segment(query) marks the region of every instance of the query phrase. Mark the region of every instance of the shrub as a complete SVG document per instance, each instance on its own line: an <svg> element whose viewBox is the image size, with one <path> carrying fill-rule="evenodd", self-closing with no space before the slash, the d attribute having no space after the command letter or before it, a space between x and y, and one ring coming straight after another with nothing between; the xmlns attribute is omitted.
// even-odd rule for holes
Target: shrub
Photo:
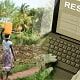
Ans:
<svg viewBox="0 0 80 80"><path fill-rule="evenodd" d="M24 32L21 32L17 34L12 34L12 36L11 37L14 44L15 45L25 45L28 44L26 45L36 44L39 38L39 35L33 32L34 33L32 33L28 31Z"/></svg>

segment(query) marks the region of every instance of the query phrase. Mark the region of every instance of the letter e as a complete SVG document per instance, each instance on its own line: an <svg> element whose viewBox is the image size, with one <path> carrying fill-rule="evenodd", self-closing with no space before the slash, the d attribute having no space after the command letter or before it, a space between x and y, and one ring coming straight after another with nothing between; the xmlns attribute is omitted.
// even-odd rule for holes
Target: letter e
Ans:
<svg viewBox="0 0 80 80"><path fill-rule="evenodd" d="M76 4L72 3L71 5L71 9L74 10L76 10Z"/></svg>

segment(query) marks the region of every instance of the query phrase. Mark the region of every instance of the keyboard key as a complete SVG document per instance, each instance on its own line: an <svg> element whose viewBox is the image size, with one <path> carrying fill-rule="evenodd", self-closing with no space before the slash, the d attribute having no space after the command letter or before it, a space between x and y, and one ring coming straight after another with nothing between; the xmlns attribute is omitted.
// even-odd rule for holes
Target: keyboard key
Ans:
<svg viewBox="0 0 80 80"><path fill-rule="evenodd" d="M52 38L53 41L56 41L56 38Z"/></svg>
<svg viewBox="0 0 80 80"><path fill-rule="evenodd" d="M61 41L59 42L62 44L65 42Z"/></svg>
<svg viewBox="0 0 80 80"><path fill-rule="evenodd" d="M78 50L75 51L77 52L75 53L80 54L80 51Z"/></svg>
<svg viewBox="0 0 80 80"><path fill-rule="evenodd" d="M78 63L79 63L80 60L78 59L76 59L75 62Z"/></svg>
<svg viewBox="0 0 80 80"><path fill-rule="evenodd" d="M57 39L56 41L59 43L61 41Z"/></svg>
<svg viewBox="0 0 80 80"><path fill-rule="evenodd" d="M53 44L53 41L52 40L48 43Z"/></svg>
<svg viewBox="0 0 80 80"><path fill-rule="evenodd" d="M70 45L72 44L68 44L68 47L72 46Z"/></svg>
<svg viewBox="0 0 80 80"><path fill-rule="evenodd" d="M80 51L80 46L79 49Z"/></svg>
<svg viewBox="0 0 80 80"><path fill-rule="evenodd" d="M58 50L58 47L56 46L53 48L56 50Z"/></svg>
<svg viewBox="0 0 80 80"><path fill-rule="evenodd" d="M57 58L60 62L61 58L59 55Z"/></svg>
<svg viewBox="0 0 80 80"><path fill-rule="evenodd" d="M70 57L71 61L75 61L75 58L71 57L71 59Z"/></svg>
<svg viewBox="0 0 80 80"><path fill-rule="evenodd" d="M62 54L62 57L65 58L66 56L66 54Z"/></svg>
<svg viewBox="0 0 80 80"><path fill-rule="evenodd" d="M59 48L59 51L62 52L64 50L61 48Z"/></svg>
<svg viewBox="0 0 80 80"><path fill-rule="evenodd" d="M58 52L57 55L60 56L61 54L61 52Z"/></svg>
<svg viewBox="0 0 80 80"><path fill-rule="evenodd" d="M66 63L69 64L70 64L70 60L67 60Z"/></svg>
<svg viewBox="0 0 80 80"><path fill-rule="evenodd" d="M59 47L63 47L63 44L59 44Z"/></svg>
<svg viewBox="0 0 80 80"><path fill-rule="evenodd" d="M55 41L51 40L49 43L49 44L54 45Z"/></svg>
<svg viewBox="0 0 80 80"><path fill-rule="evenodd" d="M65 45L63 45L63 49L67 49L67 46Z"/></svg>
<svg viewBox="0 0 80 80"><path fill-rule="evenodd" d="M67 45L67 44L64 40L64 44Z"/></svg>
<svg viewBox="0 0 80 80"><path fill-rule="evenodd" d="M76 58L80 59L80 55L77 55Z"/></svg>
<svg viewBox="0 0 80 80"><path fill-rule="evenodd" d="M55 42L54 45L57 46L58 46L58 42Z"/></svg>
<svg viewBox="0 0 80 80"><path fill-rule="evenodd" d="M48 37L49 40L52 40L52 37Z"/></svg>
<svg viewBox="0 0 80 80"><path fill-rule="evenodd" d="M54 45L51 45L50 48L54 49Z"/></svg>
<svg viewBox="0 0 80 80"><path fill-rule="evenodd" d="M75 66L75 62L71 62L71 65L74 66Z"/></svg>
<svg viewBox="0 0 80 80"><path fill-rule="evenodd" d="M76 48L74 47L76 46L72 45L73 48Z"/></svg>
<svg viewBox="0 0 80 80"><path fill-rule="evenodd" d="M76 49L79 49L79 47L75 46Z"/></svg>
<svg viewBox="0 0 80 80"><path fill-rule="evenodd" d="M66 59L64 58L63 57L62 62L66 62Z"/></svg>
<svg viewBox="0 0 80 80"><path fill-rule="evenodd" d="M74 52L77 50L74 48L72 48L71 51Z"/></svg>
<svg viewBox="0 0 80 80"><path fill-rule="evenodd" d="M55 50L54 49L52 53L54 54L57 54L57 51Z"/></svg>
<svg viewBox="0 0 80 80"><path fill-rule="evenodd" d="M78 68L79 68L79 64L76 64L75 67Z"/></svg>
<svg viewBox="0 0 80 80"><path fill-rule="evenodd" d="M70 59L70 55L69 57L67 54L66 59Z"/></svg>
<svg viewBox="0 0 80 80"><path fill-rule="evenodd" d="M71 50L71 47L68 47L67 50Z"/></svg>
<svg viewBox="0 0 80 80"><path fill-rule="evenodd" d="M76 53L72 53L72 57L76 58L75 57L78 55Z"/></svg>
<svg viewBox="0 0 80 80"><path fill-rule="evenodd" d="M65 50L63 50L63 53L67 53L67 51Z"/></svg>
<svg viewBox="0 0 80 80"><path fill-rule="evenodd" d="M72 53L71 51L70 51L68 51L68 55L70 55L71 57Z"/></svg>

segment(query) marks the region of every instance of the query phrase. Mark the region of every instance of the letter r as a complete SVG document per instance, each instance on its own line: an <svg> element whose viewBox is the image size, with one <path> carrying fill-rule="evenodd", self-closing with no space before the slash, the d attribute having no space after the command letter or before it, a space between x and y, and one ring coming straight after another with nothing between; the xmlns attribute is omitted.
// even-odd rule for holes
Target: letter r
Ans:
<svg viewBox="0 0 80 80"><path fill-rule="evenodd" d="M70 8L70 2L65 2L65 7L66 7Z"/></svg>

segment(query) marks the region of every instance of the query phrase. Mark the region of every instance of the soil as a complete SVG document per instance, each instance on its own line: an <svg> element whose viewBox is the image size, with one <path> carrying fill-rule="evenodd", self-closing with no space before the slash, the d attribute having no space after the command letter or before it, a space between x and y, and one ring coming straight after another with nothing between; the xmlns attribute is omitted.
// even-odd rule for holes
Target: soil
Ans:
<svg viewBox="0 0 80 80"><path fill-rule="evenodd" d="M38 55L42 53L42 50L40 46L34 45L24 45L26 46L22 45L23 46L19 45L15 45L17 46L13 46L14 54L15 52L16 62L15 63L16 65L26 63L30 63L33 58ZM2 64L2 60L1 62L2 59L2 57L3 51L2 46L0 46L0 65ZM1 67L1 66L0 66L0 67Z"/></svg>
<svg viewBox="0 0 80 80"><path fill-rule="evenodd" d="M17 78L21 78L33 75L34 73L39 72L40 69L38 67L35 67L31 68L31 69L20 72L15 73L10 76L9 77L10 80L16 80Z"/></svg>

